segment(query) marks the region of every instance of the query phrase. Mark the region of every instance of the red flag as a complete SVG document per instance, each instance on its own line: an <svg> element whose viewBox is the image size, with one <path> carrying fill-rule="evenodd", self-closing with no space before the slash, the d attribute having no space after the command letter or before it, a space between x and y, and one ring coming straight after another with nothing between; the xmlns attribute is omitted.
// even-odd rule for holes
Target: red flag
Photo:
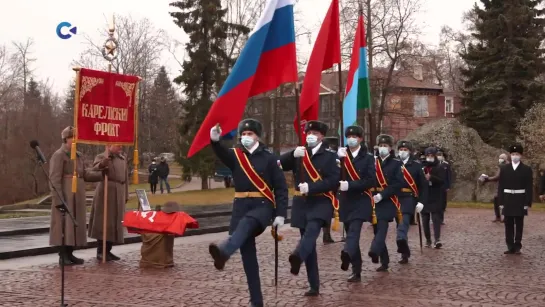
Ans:
<svg viewBox="0 0 545 307"><path fill-rule="evenodd" d="M318 119L319 101L319 97L322 71L330 68L341 60L340 51L340 36L339 13L339 5L338 0L333 0L329 8L326 16L319 31L313 50L310 57L305 75L299 104L301 113L301 120L300 124L302 135L302 141L305 141L304 129L306 122ZM297 132L297 117L294 121L294 126Z"/></svg>

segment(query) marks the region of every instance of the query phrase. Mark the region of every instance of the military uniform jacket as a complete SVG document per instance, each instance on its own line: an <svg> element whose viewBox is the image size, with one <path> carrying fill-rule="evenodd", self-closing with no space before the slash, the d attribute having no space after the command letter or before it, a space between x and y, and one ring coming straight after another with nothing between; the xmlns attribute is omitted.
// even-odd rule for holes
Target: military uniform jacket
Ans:
<svg viewBox="0 0 545 307"><path fill-rule="evenodd" d="M286 171L292 171L294 176L295 188L299 190L298 186L301 181L301 171L303 178L302 182L308 183L309 191L307 196L294 196L292 204L291 219L291 223L292 227L305 229L307 221L318 219L323 221L329 223L333 215L334 210L331 201L326 197L322 195L322 193L336 190L340 176L340 168L337 162L337 154L326 149L323 142L313 156L311 148L307 148L307 152L315 168L323 180L313 182L302 164L301 158L294 158L292 150L280 156L282 168Z"/></svg>
<svg viewBox="0 0 545 307"><path fill-rule="evenodd" d="M253 153L251 153L243 147L240 147L257 173L274 193L276 205L276 211L273 203L265 197L261 198L234 198L232 214L229 230L230 235L235 230L238 224L243 217L248 216L254 218L259 221L261 228L255 235L261 234L270 223L274 216L287 216L288 196L288 191L284 175L279 165L277 156L268 151L265 145L260 143ZM225 147L219 142L211 142L213 150L217 156L232 172L236 192L260 192L250 180L240 165L233 149L229 149Z"/></svg>
<svg viewBox="0 0 545 307"><path fill-rule="evenodd" d="M514 171L512 164L508 164L501 167L500 172L500 177L498 183L498 200L500 205L504 206L503 211L503 216L524 216L526 213L523 206L531 206L533 198L533 173L530 167L521 162Z"/></svg>
<svg viewBox="0 0 545 307"><path fill-rule="evenodd" d="M348 181L348 191L340 192L340 210L339 208L340 220L343 222L348 222L353 220L360 219L364 221L371 222L372 209L371 202L371 198L365 192L376 186L375 161L374 156L370 153L367 152L366 148L362 146L359 151L357 157L352 157L352 153L347 148L347 156L343 159L350 159L355 170L358 174L360 179L355 181L351 179L348 171L346 171L346 181ZM345 167L343 163L343 168Z"/></svg>
<svg viewBox="0 0 545 307"><path fill-rule="evenodd" d="M380 157L376 158L380 163L381 168L387 183L387 188L380 192L380 185L377 180L376 188L372 195L381 194L383 199L375 205L376 215L378 220L383 220L392 221L397 215L397 208L391 199L392 196L398 196L400 195L404 180L401 170L402 162L394 157L391 153L386 159L382 160Z"/></svg>
<svg viewBox="0 0 545 307"><path fill-rule="evenodd" d="M424 204L423 213L438 213L443 211L443 205L442 201L444 196L444 185L446 174L444 168L438 162L437 160L432 163L428 162L424 163L424 173L430 173L430 179L428 182L428 188L427 203Z"/></svg>
<svg viewBox="0 0 545 307"><path fill-rule="evenodd" d="M439 166L443 168L445 176L445 180L443 186L444 190L447 190L451 188L452 178L452 172L451 165L446 161L441 161L443 162L439 162Z"/></svg>
<svg viewBox="0 0 545 307"><path fill-rule="evenodd" d="M402 191L399 198L401 205L401 210L403 214L414 214L416 203L419 202L426 205L427 201L428 189L428 182L424 175L421 162L410 157L406 164L404 164L405 167L410 174L415 183L417 187L418 193L418 197L415 196L413 192L406 192L412 189L406 179L404 178L402 187Z"/></svg>

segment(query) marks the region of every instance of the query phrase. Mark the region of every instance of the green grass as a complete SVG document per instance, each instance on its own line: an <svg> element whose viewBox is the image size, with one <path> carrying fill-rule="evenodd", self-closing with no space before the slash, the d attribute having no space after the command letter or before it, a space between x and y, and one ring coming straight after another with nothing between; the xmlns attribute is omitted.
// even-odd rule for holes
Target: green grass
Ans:
<svg viewBox="0 0 545 307"><path fill-rule="evenodd" d="M4 213L0 213L0 219L5 219L18 218L27 217L46 216L51 215L47 212L6 212Z"/></svg>

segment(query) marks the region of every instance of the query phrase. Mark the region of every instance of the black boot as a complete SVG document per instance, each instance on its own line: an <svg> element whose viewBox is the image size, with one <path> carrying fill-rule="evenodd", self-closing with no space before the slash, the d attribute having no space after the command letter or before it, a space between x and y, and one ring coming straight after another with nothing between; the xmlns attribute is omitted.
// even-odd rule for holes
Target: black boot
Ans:
<svg viewBox="0 0 545 307"><path fill-rule="evenodd" d="M71 262L72 262L77 265L79 265L84 264L84 260L73 255L74 247L72 246L68 246L66 247L67 253L67 255Z"/></svg>
<svg viewBox="0 0 545 307"><path fill-rule="evenodd" d="M68 253L65 249L63 252L62 247L61 250L59 252L59 265L64 264L62 265L69 266L74 265L74 263L73 263L68 255Z"/></svg>
<svg viewBox="0 0 545 307"><path fill-rule="evenodd" d="M114 243L106 241L107 251L107 257L110 258L106 260L109 261L116 261L120 260L120 257L117 256L112 253L111 252L112 246L113 248L113 244Z"/></svg>
<svg viewBox="0 0 545 307"><path fill-rule="evenodd" d="M329 225L325 225L327 226L323 227L323 242L324 244L328 244L335 243L331 236L331 233Z"/></svg>
<svg viewBox="0 0 545 307"><path fill-rule="evenodd" d="M319 290L313 289L311 288L309 291L305 292L304 296L310 297L314 297L319 296Z"/></svg>
<svg viewBox="0 0 545 307"><path fill-rule="evenodd" d="M361 282L361 273L352 273L349 277L347 281L348 282Z"/></svg>

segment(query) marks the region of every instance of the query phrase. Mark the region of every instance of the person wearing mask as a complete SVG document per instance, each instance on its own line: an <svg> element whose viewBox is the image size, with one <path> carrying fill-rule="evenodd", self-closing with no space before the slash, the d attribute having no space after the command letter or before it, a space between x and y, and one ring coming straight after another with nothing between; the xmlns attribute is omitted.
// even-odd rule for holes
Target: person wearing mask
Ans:
<svg viewBox="0 0 545 307"><path fill-rule="evenodd" d="M268 151L266 147L260 140L263 130L262 125L259 121L252 119L245 119L238 124L238 133L241 137L239 145L232 149L223 146L220 142L222 132L220 126L215 126L210 131L211 145L216 156L233 172L235 191L232 213L229 230L230 237L218 244L214 243L209 245L209 252L213 259L215 268L222 271L226 262L239 249L244 270L246 274L251 306L264 306L260 282L259 267L256 251L256 238L272 223L272 227L279 227L283 225L287 216L288 192L286 181L276 155Z"/></svg>
<svg viewBox="0 0 545 307"><path fill-rule="evenodd" d="M362 145L364 129L360 126L348 126L345 131L345 135L348 147L342 147L338 149L337 154L342 162L342 166L346 173L346 179L339 181L339 190L341 191L340 218L347 230L346 242L340 256L341 262L341 269L346 272L352 264L352 275L348 278L348 282L361 282L362 260L360 245L360 237L362 226L364 222L372 223L372 194L369 190L376 186L375 161L373 155L367 152L367 148Z"/></svg>
<svg viewBox="0 0 545 307"><path fill-rule="evenodd" d="M375 213L372 217L373 227L375 235L368 254L373 263L381 262L381 266L375 271L382 272L388 272L390 260L386 243L386 239L389 225L395 218L398 223L402 221L401 205L398 198L401 192L401 188L403 185L402 162L395 157L393 149L394 140L391 135L382 134L377 137L376 142L378 146L378 151L379 157L375 158L375 174L377 181L375 187L371 188L373 195L373 205Z"/></svg>
<svg viewBox="0 0 545 307"><path fill-rule="evenodd" d="M103 153L96 156L93 165L94 171L101 171L108 176L107 191L108 203L106 217L106 261L115 261L121 259L111 252L114 243L123 244L125 228L122 224L125 211L125 206L129 197L128 184L128 170L127 159L122 153L122 146L118 145L109 145L109 154ZM103 232L104 204L104 178L96 187L93 200L88 229L88 233L89 237L96 239L98 244L97 251L97 260L103 261Z"/></svg>
<svg viewBox="0 0 545 307"><path fill-rule="evenodd" d="M511 164L503 165L500 169L498 184L498 197L500 208L504 216L505 234L507 249L503 254L521 254L522 240L524 225L524 217L528 215L528 211L532 204L533 198L533 172L530 166L524 164L521 160L523 152L523 146L517 143L509 147L509 152L511 156Z"/></svg>
<svg viewBox="0 0 545 307"><path fill-rule="evenodd" d="M158 181L158 166L156 162L156 158L153 158L151 163L148 168L148 174L149 172L148 180L150 184L151 193L155 195L157 187Z"/></svg>
<svg viewBox="0 0 545 307"><path fill-rule="evenodd" d="M323 226L330 222L339 207L338 200L335 194L339 183L340 173L336 154L326 150L326 146L322 142L329 128L325 123L318 121L308 121L304 129L306 136L306 146L299 146L294 150L281 155L280 159L282 167L285 171L293 171L296 189L292 204L291 219L291 226L299 229L301 238L296 248L289 256L290 272L294 275L298 275L302 263L305 263L310 290L306 292L304 296L318 296L320 283L316 245L316 241Z"/></svg>
<svg viewBox="0 0 545 307"><path fill-rule="evenodd" d="M430 225L430 218L432 222L434 233L434 248L439 249L443 246L441 239L441 215L443 208L444 184L446 176L444 168L440 166L437 156L437 151L435 147L430 147L425 150L426 161L423 163L425 177L428 181L428 189L427 202L422 212L422 221L424 232L426 239L426 247L431 247L432 245Z"/></svg>
<svg viewBox="0 0 545 307"><path fill-rule="evenodd" d="M444 215L446 210L447 204L447 194L451 187L452 177L452 172L450 164L446 161L446 156L443 151L444 150L438 150L437 153L437 160L439 161L439 165L444 169L445 175L445 180L444 184L442 202L443 200L441 215L441 224L444 225Z"/></svg>
<svg viewBox="0 0 545 307"><path fill-rule="evenodd" d="M169 170L169 166L164 156L160 157L160 162L157 169L158 173L158 174L161 193L162 195L164 191L163 186L163 182L165 185L165 187L167 191L167 193L171 193L170 188L170 186L168 182Z"/></svg>
<svg viewBox="0 0 545 307"><path fill-rule="evenodd" d="M502 166L510 163L509 160L509 156L504 153L503 153L499 155L498 164L498 168L497 172L495 176L491 177L485 174L482 174L479 179L483 184L490 182L497 182L499 179L499 175L501 167ZM496 194L494 197L494 207L495 219L491 222L499 223L503 223L503 220L501 219L501 215L499 207L500 205L498 201L498 197L496 192Z"/></svg>
<svg viewBox="0 0 545 307"><path fill-rule="evenodd" d="M72 219L68 216L65 217L65 235L64 250L59 249L59 264L68 265L80 265L84 263L83 259L76 257L73 253L75 247L87 245L86 226L86 197L85 182L99 182L102 178L102 173L86 169L84 166L84 161L81 152L76 152L75 160L71 159L72 144L74 136L74 127L66 127L61 133L62 144L58 150L54 152L50 159L49 168L49 175L51 182L51 193L52 201L50 225L50 245L55 246L62 247L63 235L62 227L63 223L63 215L56 207L65 203L69 211L78 223L78 228L74 225ZM77 180L77 188L76 193L72 192L72 183L74 168L76 168Z"/></svg>
<svg viewBox="0 0 545 307"><path fill-rule="evenodd" d="M322 229L323 235L323 243L327 245L328 244L335 243L331 235L331 223L329 222L330 223L326 223ZM324 140L325 144L327 145L329 150L336 153L338 149L339 144L339 140L338 137L325 137Z"/></svg>
<svg viewBox="0 0 545 307"><path fill-rule="evenodd" d="M397 237L396 241L398 249L397 251L401 254L400 264L407 264L411 254L408 242L408 233L411 222L414 218L415 210L419 213L423 210L427 195L428 183L422 169L422 164L411 156L412 144L408 141L402 140L397 143L398 155L403 164L402 168L402 172L404 180L399 199L403 216L402 222L398 224L397 231Z"/></svg>

